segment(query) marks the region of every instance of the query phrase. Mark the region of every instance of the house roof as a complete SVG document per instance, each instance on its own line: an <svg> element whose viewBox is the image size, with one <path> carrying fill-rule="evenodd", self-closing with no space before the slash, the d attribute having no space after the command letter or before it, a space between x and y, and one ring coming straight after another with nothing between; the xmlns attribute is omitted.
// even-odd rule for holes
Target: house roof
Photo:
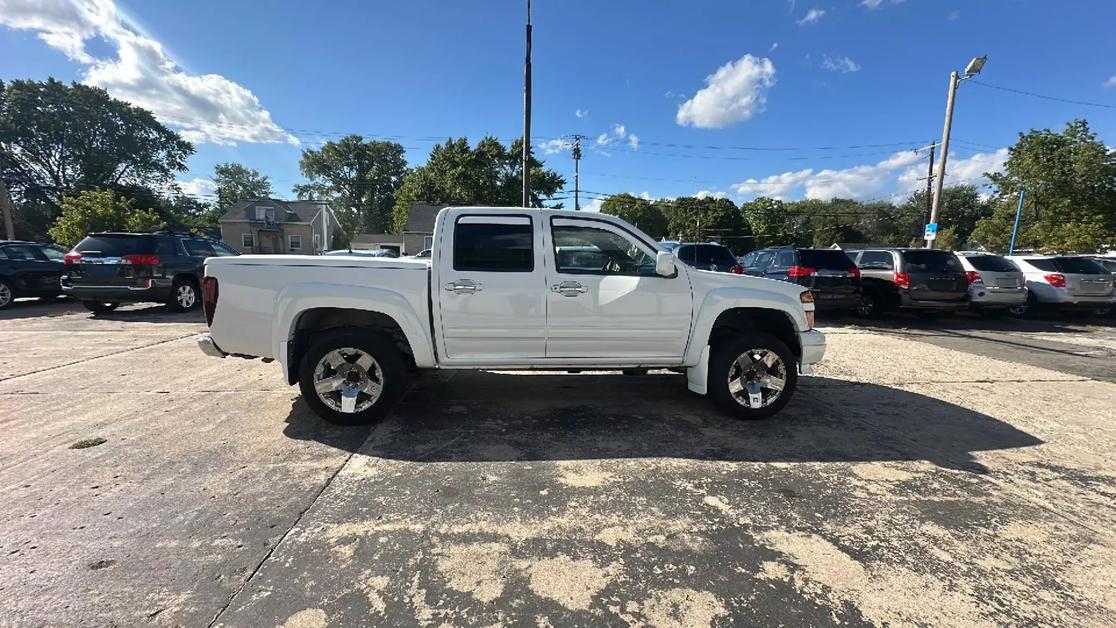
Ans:
<svg viewBox="0 0 1116 628"><path fill-rule="evenodd" d="M268 206L275 208L275 221L280 222L311 222L323 207L328 207L328 204L322 201L288 201L277 199L264 198L260 199L242 199L236 202L225 211L217 222L231 221L254 220L256 206Z"/></svg>
<svg viewBox="0 0 1116 628"><path fill-rule="evenodd" d="M409 211L408 218L404 231L409 232L432 233L434 229L435 218L439 211L443 209L444 205L434 205L419 203L411 203Z"/></svg>

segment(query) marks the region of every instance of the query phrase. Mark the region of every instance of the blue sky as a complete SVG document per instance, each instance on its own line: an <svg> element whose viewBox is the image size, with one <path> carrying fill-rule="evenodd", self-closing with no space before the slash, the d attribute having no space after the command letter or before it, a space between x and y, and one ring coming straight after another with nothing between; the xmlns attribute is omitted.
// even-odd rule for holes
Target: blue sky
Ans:
<svg viewBox="0 0 1116 628"><path fill-rule="evenodd" d="M572 183L572 160L560 137L586 134L581 188L596 193L630 192L656 197L712 193L742 200L762 194L788 198L890 198L922 185L927 157L910 152L940 138L949 72L977 55L989 55L988 65L976 81L1074 100L1116 105L1116 3L1104 0L1066 2L913 0L716 2L535 0L534 5L534 141L538 154ZM196 142L197 152L180 178L195 193L206 194L214 163L237 161L271 175L276 194L285 197L302 178L297 167L301 150L350 133L400 141L412 165L424 161L433 143L448 136L515 138L521 133L524 2L518 0L300 3L282 2L87 0L0 0L0 78L71 79L104 86L114 96L145 106ZM982 172L999 167L1018 131L1060 126L1072 118L1086 117L1103 140L1116 146L1116 110L1028 97L969 82L959 90L947 182L982 183Z"/></svg>

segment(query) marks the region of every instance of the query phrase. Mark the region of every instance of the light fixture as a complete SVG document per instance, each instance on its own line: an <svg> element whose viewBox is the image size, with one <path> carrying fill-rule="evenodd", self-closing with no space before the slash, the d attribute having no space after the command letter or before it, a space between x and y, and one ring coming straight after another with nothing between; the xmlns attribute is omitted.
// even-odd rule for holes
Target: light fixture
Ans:
<svg viewBox="0 0 1116 628"><path fill-rule="evenodd" d="M987 56L982 56L973 58L964 70L965 76L972 76L980 73L987 60Z"/></svg>

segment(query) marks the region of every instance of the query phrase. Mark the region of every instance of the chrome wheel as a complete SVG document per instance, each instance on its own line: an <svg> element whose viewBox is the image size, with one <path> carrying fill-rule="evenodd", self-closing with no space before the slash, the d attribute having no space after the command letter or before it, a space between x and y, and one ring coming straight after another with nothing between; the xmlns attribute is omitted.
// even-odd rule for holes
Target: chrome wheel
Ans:
<svg viewBox="0 0 1116 628"><path fill-rule="evenodd" d="M737 358L729 370L728 381L728 388L735 401L746 408L755 409L765 408L780 398L786 386L787 378L787 367L778 354L771 350L758 348L746 351Z"/></svg>
<svg viewBox="0 0 1116 628"><path fill-rule="evenodd" d="M347 347L328 352L318 361L313 374L313 385L318 398L328 407L338 412L349 414L361 412L373 406L382 395L384 380L383 373L379 364L371 355L359 349Z"/></svg>
<svg viewBox="0 0 1116 628"><path fill-rule="evenodd" d="M12 300L12 292L10 286L4 282L0 282L0 309L8 306Z"/></svg>
<svg viewBox="0 0 1116 628"><path fill-rule="evenodd" d="M193 284L185 283L179 286L175 294L175 298L178 305L182 309L187 310L193 307L197 300L197 294Z"/></svg>

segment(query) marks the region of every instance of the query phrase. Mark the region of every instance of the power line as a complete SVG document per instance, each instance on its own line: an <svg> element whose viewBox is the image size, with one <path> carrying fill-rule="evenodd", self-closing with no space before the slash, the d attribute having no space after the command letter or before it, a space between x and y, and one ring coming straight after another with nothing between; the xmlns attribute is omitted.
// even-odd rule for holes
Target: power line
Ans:
<svg viewBox="0 0 1116 628"><path fill-rule="evenodd" d="M1116 105L1077 100L1064 98L1002 86L994 85L974 80L970 80L972 84L979 85L983 87L1024 95L1037 98L1079 105L1105 108L1112 109L1116 109Z"/></svg>

